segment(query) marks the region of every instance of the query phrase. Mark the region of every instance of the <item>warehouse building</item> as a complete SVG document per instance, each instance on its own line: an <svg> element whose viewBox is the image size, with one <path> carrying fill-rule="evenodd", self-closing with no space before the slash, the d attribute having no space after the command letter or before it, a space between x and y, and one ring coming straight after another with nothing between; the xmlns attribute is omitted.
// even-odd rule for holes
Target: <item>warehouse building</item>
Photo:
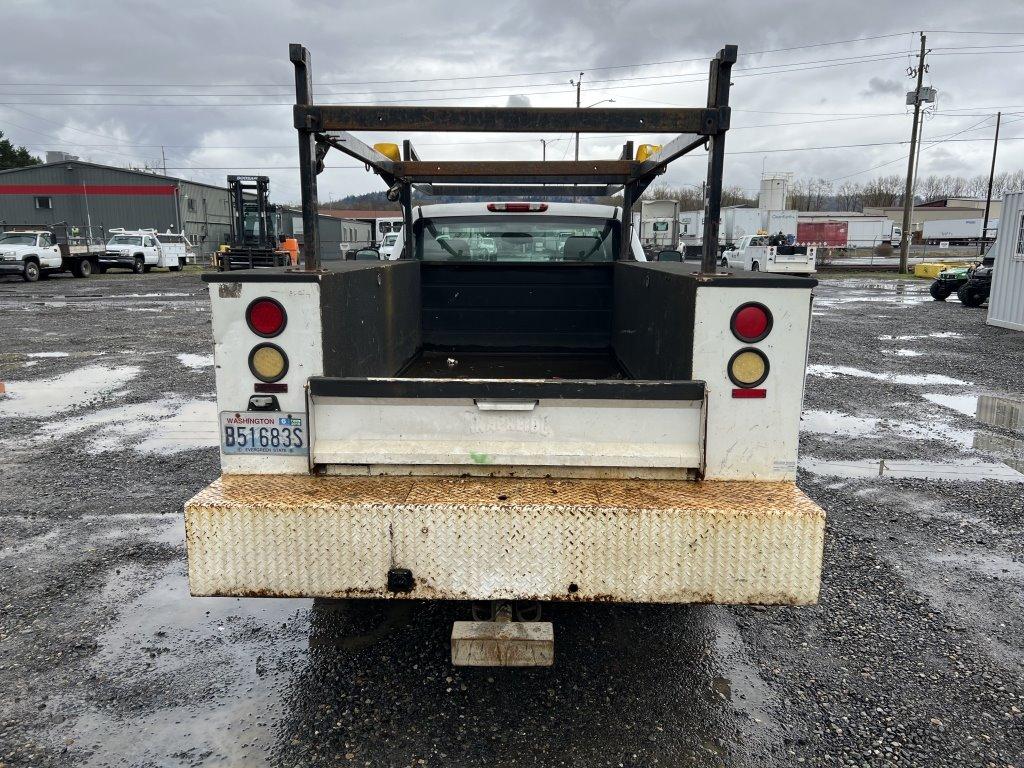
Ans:
<svg viewBox="0 0 1024 768"><path fill-rule="evenodd" d="M63 222L76 227L108 230L115 227L183 231L204 256L216 251L219 245L227 241L230 233L230 203L228 189L149 172L85 162L67 156L60 161L22 168L0 171L0 223L47 225Z"/></svg>
<svg viewBox="0 0 1024 768"><path fill-rule="evenodd" d="M932 222L959 221L977 219L983 219L986 202L985 198L948 197L931 200L914 206L911 218L911 231L914 242L921 242L924 236L925 223ZM903 222L903 207L901 206L864 207L864 214L886 216L896 222ZM1002 209L1002 200L991 200L989 215L990 222L999 219Z"/></svg>

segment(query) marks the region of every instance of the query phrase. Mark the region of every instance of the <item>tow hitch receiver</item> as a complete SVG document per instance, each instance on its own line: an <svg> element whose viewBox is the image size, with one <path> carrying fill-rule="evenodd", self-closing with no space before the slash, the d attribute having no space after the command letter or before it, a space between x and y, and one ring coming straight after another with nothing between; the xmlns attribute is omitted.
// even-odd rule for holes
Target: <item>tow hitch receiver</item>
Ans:
<svg viewBox="0 0 1024 768"><path fill-rule="evenodd" d="M453 666L490 666L519 667L552 666L554 658L554 636L552 623L541 621L512 621L511 605L505 604L496 609L494 621L454 621L451 637L451 653Z"/></svg>

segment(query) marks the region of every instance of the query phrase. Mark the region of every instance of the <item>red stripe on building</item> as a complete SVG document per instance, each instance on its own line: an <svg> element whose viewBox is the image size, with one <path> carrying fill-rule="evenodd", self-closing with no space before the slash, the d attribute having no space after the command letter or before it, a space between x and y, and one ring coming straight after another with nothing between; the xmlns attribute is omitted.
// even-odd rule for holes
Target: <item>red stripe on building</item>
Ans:
<svg viewBox="0 0 1024 768"><path fill-rule="evenodd" d="M175 194L176 189L175 185L4 185L0 184L0 195L117 195L140 196L170 196Z"/></svg>

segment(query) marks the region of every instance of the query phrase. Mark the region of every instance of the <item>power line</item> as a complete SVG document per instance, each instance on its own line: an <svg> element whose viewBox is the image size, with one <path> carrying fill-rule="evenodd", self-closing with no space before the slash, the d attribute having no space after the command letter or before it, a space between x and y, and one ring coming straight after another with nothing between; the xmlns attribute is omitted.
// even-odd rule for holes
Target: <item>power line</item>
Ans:
<svg viewBox="0 0 1024 768"><path fill-rule="evenodd" d="M766 67L752 67L735 71L734 77L749 77L807 71L901 59L905 53L898 52L861 57L852 57L811 62L794 62ZM82 102L18 101L0 103L6 105L95 106L209 107L213 106L242 107L293 106L293 101L248 103L230 103L220 104L207 102L193 103L159 102ZM226 98L267 98L278 94L214 93L140 94L114 94L98 93L80 94L72 92L50 92L46 93L7 93L0 96L13 96L21 98L38 98L56 96L104 96L116 98L128 97L221 99ZM600 90L614 90L628 88L697 83L704 83L708 79L702 74L671 74L629 78L616 78L589 81L593 84L630 82L630 85L604 85ZM422 102L448 101L454 99L485 99L565 93L572 89L560 87L550 90L451 96L428 98L406 98L383 100L347 102L353 105L402 104ZM538 83L503 86L492 86L489 88L551 88L559 83ZM408 92L425 93L458 90L480 90L479 87L457 89L428 89ZM373 95L365 92L351 92L347 95ZM635 84L638 80L657 81ZM346 93L332 93L327 95L340 96Z"/></svg>
<svg viewBox="0 0 1024 768"><path fill-rule="evenodd" d="M586 71L594 71L685 63L708 62L708 56L695 58L633 63L599 66L576 66L566 69L492 75L471 75L425 78L408 78L392 80L345 81L314 83L314 88L325 86L364 85L385 85L418 82L434 82L521 77L574 73L582 69ZM205 83L68 83L61 84L73 87L211 87L290 87L291 83L241 83L213 84ZM892 33L833 41L757 51L743 52L743 56L751 56L871 41L903 36L910 32ZM53 85L50 83L0 83L0 86L15 85L22 85L30 87Z"/></svg>

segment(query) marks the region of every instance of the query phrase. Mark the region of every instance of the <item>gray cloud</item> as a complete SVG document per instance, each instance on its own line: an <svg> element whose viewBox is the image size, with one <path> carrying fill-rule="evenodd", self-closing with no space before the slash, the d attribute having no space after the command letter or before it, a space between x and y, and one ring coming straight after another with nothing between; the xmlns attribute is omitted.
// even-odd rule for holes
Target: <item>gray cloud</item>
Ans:
<svg viewBox="0 0 1024 768"><path fill-rule="evenodd" d="M874 96L889 95L903 93L906 89L904 83L891 79L885 79L878 77L871 77L868 82L867 90L861 91L861 95L869 97Z"/></svg>

